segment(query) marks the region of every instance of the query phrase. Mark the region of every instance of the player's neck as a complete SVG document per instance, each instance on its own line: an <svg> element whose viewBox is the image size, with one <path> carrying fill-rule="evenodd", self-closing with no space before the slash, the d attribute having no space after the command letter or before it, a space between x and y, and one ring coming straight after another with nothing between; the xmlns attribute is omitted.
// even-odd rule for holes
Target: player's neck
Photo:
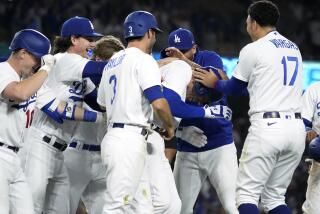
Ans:
<svg viewBox="0 0 320 214"><path fill-rule="evenodd" d="M276 30L276 28L274 27L263 27L262 29L261 27L259 31L258 29L255 40L257 40L265 36L271 32Z"/></svg>
<svg viewBox="0 0 320 214"><path fill-rule="evenodd" d="M131 41L130 43L129 41L127 48L134 47L139 49L145 53L150 54L150 50L145 43L146 42L138 41Z"/></svg>
<svg viewBox="0 0 320 214"><path fill-rule="evenodd" d="M22 71L20 70L22 70L17 58L15 57L17 56L11 55L7 61L12 68L14 69L17 74L21 77L22 73Z"/></svg>

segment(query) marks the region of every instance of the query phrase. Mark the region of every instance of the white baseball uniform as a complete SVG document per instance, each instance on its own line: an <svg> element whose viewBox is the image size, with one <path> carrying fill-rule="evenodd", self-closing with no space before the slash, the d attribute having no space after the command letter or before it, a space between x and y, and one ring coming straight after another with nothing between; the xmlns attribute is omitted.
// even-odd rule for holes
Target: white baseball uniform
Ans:
<svg viewBox="0 0 320 214"><path fill-rule="evenodd" d="M319 136L320 132L320 83L314 83L305 91L303 95L302 110L302 117L313 123L312 124L312 130L315 131ZM304 214L314 214L319 213L320 207L319 200L320 202L320 163L312 159L312 164L309 172L308 185L306 195L306 200L302 207Z"/></svg>
<svg viewBox="0 0 320 214"><path fill-rule="evenodd" d="M144 173L147 174L144 176L150 185L152 203L154 211L154 213L171 214L175 214L180 213L181 203L176 187L173 175L169 162L166 157L164 152L165 150L164 141L160 134L155 131L148 136L148 152L146 166ZM163 87L170 89L177 93L181 98L185 102L187 85L191 81L192 73L191 67L185 62L180 60L176 60L166 65L160 67L161 78ZM144 210L149 209L147 201L148 199L145 195L146 188L144 184L146 180L142 180L135 199L138 204L143 201L144 205L137 205L136 212L140 213ZM175 125L177 128L181 119L179 118L175 118ZM153 122L161 127L161 123L160 126L157 121Z"/></svg>
<svg viewBox="0 0 320 214"><path fill-rule="evenodd" d="M39 109L36 108L33 122L25 139L27 145L26 152L26 160L25 173L32 192L34 202L35 212L40 213L46 210L50 210L50 213L68 213L69 207L69 198L64 197L69 194L69 181L67 171L64 162L62 151L70 141L76 125L75 121L66 121L62 124L58 124ZM55 55L56 63L52 69L45 84L53 91L58 99L62 101L71 101L75 103L82 103L83 95L85 88L85 84L82 80L82 72L88 60L76 54L64 53L59 53Z"/></svg>
<svg viewBox="0 0 320 214"><path fill-rule="evenodd" d="M106 188L106 171L101 159L100 144L106 132L107 127L107 123L97 123L79 122L68 148L64 152L64 159L66 167L67 168L70 182L70 214L75 214L78 207L81 196L89 214L101 214L104 203L104 195ZM90 107L84 104L85 109L90 109Z"/></svg>
<svg viewBox="0 0 320 214"><path fill-rule="evenodd" d="M144 90L157 85L161 86L161 81L159 69L155 60L149 55L134 47L131 47L117 53L111 58L105 67L99 87L97 100L100 105L106 107L108 120L109 124L108 131L101 144L102 148L101 154L103 163L106 167L106 184L107 188L105 196L105 204L103 209L103 213L126 213L131 209L131 205L141 177L144 169L147 152L146 145L146 140L147 130L150 126L150 121L152 110L149 102L143 93Z"/></svg>
<svg viewBox="0 0 320 214"><path fill-rule="evenodd" d="M294 172L300 161L305 145L305 130L304 125L301 119L302 77L302 60L300 52L296 45L281 35L276 31L272 31L262 38L245 46L240 52L239 61L234 71L233 76L238 79L248 83L248 89L250 97L250 108L249 113L251 125L241 155L237 181L236 200L238 206L244 203L248 203L257 205L260 197L262 205L266 211L271 210L278 206L285 204L285 193Z"/></svg>
<svg viewBox="0 0 320 214"><path fill-rule="evenodd" d="M26 181L25 176L22 170L19 156L12 150L15 148L19 148L23 146L22 138L25 128L30 124L26 124L26 117L28 109L28 105L32 98L22 103L18 103L10 100L2 96L2 93L9 83L16 81L19 82L20 78L16 71L12 68L8 62L2 62L0 65L0 119L2 123L0 127L0 143L1 141L0 151L0 214L6 214L10 213L15 214L24 213L29 214L33 214L34 212L31 193Z"/></svg>

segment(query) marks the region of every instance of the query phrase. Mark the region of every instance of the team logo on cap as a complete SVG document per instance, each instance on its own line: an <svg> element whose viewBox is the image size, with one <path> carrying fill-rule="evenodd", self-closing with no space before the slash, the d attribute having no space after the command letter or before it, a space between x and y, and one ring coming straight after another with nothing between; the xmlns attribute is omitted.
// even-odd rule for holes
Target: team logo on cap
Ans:
<svg viewBox="0 0 320 214"><path fill-rule="evenodd" d="M174 36L174 42L176 43L180 43L181 41L180 37L179 36L178 37L176 33Z"/></svg>

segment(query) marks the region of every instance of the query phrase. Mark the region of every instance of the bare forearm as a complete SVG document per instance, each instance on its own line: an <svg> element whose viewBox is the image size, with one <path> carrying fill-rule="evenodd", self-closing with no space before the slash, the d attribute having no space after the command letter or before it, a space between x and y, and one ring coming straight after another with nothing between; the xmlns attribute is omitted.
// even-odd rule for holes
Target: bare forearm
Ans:
<svg viewBox="0 0 320 214"><path fill-rule="evenodd" d="M26 79L21 81L22 82L13 82L8 85L4 90L2 94L3 96L13 100L20 101L24 101L26 100L37 92L44 82L48 75L46 71L38 71L37 73Z"/></svg>
<svg viewBox="0 0 320 214"><path fill-rule="evenodd" d="M165 99L158 99L162 101L161 102L160 105L154 106L156 105L153 105L155 113L158 117L163 123L163 128L168 129L172 129L173 127L173 120L172 116L168 103Z"/></svg>

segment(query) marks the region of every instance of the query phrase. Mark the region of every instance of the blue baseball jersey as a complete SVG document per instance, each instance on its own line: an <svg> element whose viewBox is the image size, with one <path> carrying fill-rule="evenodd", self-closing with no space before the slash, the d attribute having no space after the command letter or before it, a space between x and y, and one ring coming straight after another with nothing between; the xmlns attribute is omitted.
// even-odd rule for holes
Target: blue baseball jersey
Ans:
<svg viewBox="0 0 320 214"><path fill-rule="evenodd" d="M195 126L201 129L207 137L208 142L204 147L200 148L196 147L181 139L177 137L177 150L184 152L200 152L210 150L228 144L233 143L232 128L232 123L224 118L218 119L199 118L197 119L183 119L178 127L191 126ZM194 57L193 61L203 67L210 66L217 67L215 68L223 69L223 63L221 58L218 54L213 51L201 51L198 49ZM209 105L228 105L226 96L222 94L222 97L217 100L210 100ZM188 104L201 106L199 104L195 103L187 101Z"/></svg>

